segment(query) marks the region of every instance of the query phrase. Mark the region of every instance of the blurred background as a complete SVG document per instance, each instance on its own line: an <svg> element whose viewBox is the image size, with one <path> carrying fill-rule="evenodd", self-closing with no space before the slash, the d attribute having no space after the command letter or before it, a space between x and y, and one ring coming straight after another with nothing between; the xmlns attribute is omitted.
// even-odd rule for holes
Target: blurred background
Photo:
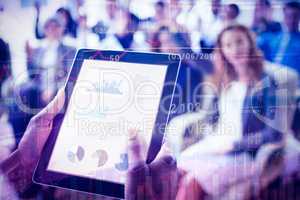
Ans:
<svg viewBox="0 0 300 200"><path fill-rule="evenodd" d="M140 19L142 22L136 30L131 31L135 33L135 41L141 45L139 46L124 45L124 47L117 42L109 49L119 48L134 49L138 48L144 51L149 50L149 43L143 44L147 38L145 36L147 29L153 28L149 22L153 22L152 18L157 14L157 18L166 18L158 20L169 20L173 23L177 23L187 29L192 34L197 35L197 41L202 33L209 35L207 27L211 25L208 20L212 20L211 13L204 13L200 11L210 11L210 0L181 0L176 1L169 0L165 2L164 8L155 7L156 0L130 0L118 1L117 5L106 5L109 4L114 4L113 1L96 0L26 0L8 1L0 0L1 11L0 18L1 23L0 32L3 39L10 44L12 58L12 71L15 78L20 74L26 72L26 55L24 47L27 41L35 42L36 36L35 31L37 18L39 16L38 29L41 33L45 22L50 17L52 17L59 8L66 8L76 27L73 28L76 33L82 31L79 23L91 31L106 34L109 24L114 16L109 15L119 15L119 20L115 19L115 23L124 24L120 8L125 9L131 13L138 24ZM239 13L236 20L248 26L252 26L255 7L255 1L237 0L222 0L227 4L234 3L238 5ZM66 35L74 39L69 43L76 47L102 47L96 35L83 36L78 33L78 35ZM272 11L267 15L271 15L273 20L281 22L283 18L282 7L283 1L277 0L272 2ZM199 51L199 45L194 40L194 50ZM111 34L117 31L128 31L128 29L123 30L109 30L108 33ZM81 40L87 40L88 45L79 44ZM99 26L97 30L95 29L97 22Z"/></svg>
<svg viewBox="0 0 300 200"><path fill-rule="evenodd" d="M128 50L148 52L168 52L181 54L183 61L179 81L186 91L194 91L198 84L203 82L214 70L213 55L216 45L218 36L224 28L236 24L241 24L247 27L253 35L256 44L262 53L265 62L272 66L269 70L278 77L279 83L285 84L285 89L289 90L289 83L300 74L300 34L299 30L300 14L300 1L259 0L106 0L0 0L0 43L1 47L0 86L0 161L5 159L17 146L31 118L53 98L57 91L64 83L77 49L86 48L117 50ZM299 93L300 82L296 80L295 93L289 95L293 100L293 106L292 117L288 119L290 124L288 137L284 151L283 164L277 174L263 187L258 189L260 198L267 199L300 199L300 152L299 148L300 130ZM172 118L196 111L203 103L202 99L196 99L184 94L182 102L183 106L173 114ZM44 191L36 185L28 193L26 198L49 198L53 197L71 199L59 193L55 194L54 190ZM192 140L190 135L185 133L186 146ZM189 102L196 106L188 107ZM251 189L255 188L251 182Z"/></svg>

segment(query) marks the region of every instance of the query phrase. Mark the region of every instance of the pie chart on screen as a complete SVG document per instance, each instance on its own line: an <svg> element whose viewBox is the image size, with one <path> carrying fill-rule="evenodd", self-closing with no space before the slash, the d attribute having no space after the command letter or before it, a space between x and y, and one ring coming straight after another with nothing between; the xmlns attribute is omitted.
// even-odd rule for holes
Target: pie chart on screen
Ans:
<svg viewBox="0 0 300 200"><path fill-rule="evenodd" d="M83 159L85 155L85 151L83 147L79 146L75 147L74 149L72 149L69 151L67 156L69 161L72 163L74 163L81 162Z"/></svg>
<svg viewBox="0 0 300 200"><path fill-rule="evenodd" d="M128 154L121 154L120 157L120 162L115 164L115 168L120 171L126 171L128 168Z"/></svg>
<svg viewBox="0 0 300 200"><path fill-rule="evenodd" d="M108 155L107 152L101 149L97 150L92 156L94 158L98 160L97 163L97 167L101 167L105 165L108 159Z"/></svg>

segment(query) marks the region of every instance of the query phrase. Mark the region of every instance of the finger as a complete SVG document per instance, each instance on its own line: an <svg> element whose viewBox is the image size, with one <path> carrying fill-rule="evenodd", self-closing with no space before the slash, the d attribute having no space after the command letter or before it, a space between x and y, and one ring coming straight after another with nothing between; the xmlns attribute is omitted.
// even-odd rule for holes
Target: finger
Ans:
<svg viewBox="0 0 300 200"><path fill-rule="evenodd" d="M53 100L43 109L35 116L34 116L30 122L29 126L35 126L41 128L49 128L53 125L52 124L54 118L59 112L63 107L65 98L64 91L62 88L57 94Z"/></svg>
<svg viewBox="0 0 300 200"><path fill-rule="evenodd" d="M147 177L148 172L147 174L148 169L146 164L141 164L133 168L128 170L127 175L125 187L125 198L126 200L137 199L147 199L145 198L144 198L147 192L147 183L146 185Z"/></svg>
<svg viewBox="0 0 300 200"><path fill-rule="evenodd" d="M47 117L50 121L51 120L62 110L65 100L65 96L64 89L60 89L57 94L51 102L38 114L39 116L43 115L47 115Z"/></svg>
<svg viewBox="0 0 300 200"><path fill-rule="evenodd" d="M141 164L134 168L129 170L127 173L127 175L125 187L125 198L126 200L137 199L150 199L157 200L161 198L155 198L156 194L153 190L151 178L149 175L149 170L148 166L144 163L145 164Z"/></svg>
<svg viewBox="0 0 300 200"><path fill-rule="evenodd" d="M155 196L160 197L156 199L161 199L168 200L175 199L176 189L178 185L179 172L177 170L175 158L168 156L161 158L160 159L153 162L149 165L149 172L153 183L152 188L155 195Z"/></svg>
<svg viewBox="0 0 300 200"><path fill-rule="evenodd" d="M175 160L176 156L175 158L175 151L174 153L172 146L171 148L171 143L169 142L168 137L164 137L164 138L161 148L159 152L154 160L154 162L161 159L162 158L167 157L171 157Z"/></svg>
<svg viewBox="0 0 300 200"><path fill-rule="evenodd" d="M155 160L151 163L150 162L149 166L150 169L152 174L152 172L159 173L166 173L170 172L174 170L177 170L177 164L176 160L171 156L167 155Z"/></svg>
<svg viewBox="0 0 300 200"><path fill-rule="evenodd" d="M130 131L129 129L128 147L128 159L129 169L132 169L140 165L145 163L145 161L142 150L143 149L142 142L142 141L138 132L139 131L135 129L131 129Z"/></svg>
<svg viewBox="0 0 300 200"><path fill-rule="evenodd" d="M158 198L161 199L173 199L176 197L174 196L178 183L179 173L177 169L177 165L176 160L166 139L164 139L163 144L160 151L153 162L149 164L149 173L152 177L152 181L156 183L153 186L154 194L155 194L160 197Z"/></svg>

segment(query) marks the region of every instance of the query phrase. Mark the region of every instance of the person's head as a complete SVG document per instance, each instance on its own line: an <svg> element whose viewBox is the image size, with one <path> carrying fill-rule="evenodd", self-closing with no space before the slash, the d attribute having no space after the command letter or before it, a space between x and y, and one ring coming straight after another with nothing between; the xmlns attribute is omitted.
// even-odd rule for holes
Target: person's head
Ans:
<svg viewBox="0 0 300 200"><path fill-rule="evenodd" d="M299 31L300 13L300 3L295 1L294 2L290 2L285 4L283 9L284 13L284 22L289 32L295 32Z"/></svg>
<svg viewBox="0 0 300 200"><path fill-rule="evenodd" d="M0 38L0 83L1 83L7 78L11 75L11 57L9 47L7 43L5 42Z"/></svg>
<svg viewBox="0 0 300 200"><path fill-rule="evenodd" d="M269 0L256 0L256 6L258 6L262 8L267 9L271 8L271 4Z"/></svg>
<svg viewBox="0 0 300 200"><path fill-rule="evenodd" d="M168 27L161 27L159 31L157 33L157 38L159 42L159 45L160 51L165 52L174 52L174 51L176 48L176 44L173 42L171 34Z"/></svg>
<svg viewBox="0 0 300 200"><path fill-rule="evenodd" d="M60 8L56 11L57 19L59 20L63 27L67 27L70 26L71 23L73 23L73 19L69 10L65 8L62 7Z"/></svg>
<svg viewBox="0 0 300 200"><path fill-rule="evenodd" d="M124 33L122 34L129 33L134 33L138 28L139 22L139 18L135 15L130 12L127 8L121 7L119 11L119 14L116 20L120 29L121 30L117 32L120 33Z"/></svg>
<svg viewBox="0 0 300 200"><path fill-rule="evenodd" d="M182 52L190 48L190 46L187 34L183 33L175 32L171 32L169 28L170 27L162 26L155 35L155 37L157 41L156 45L158 45L155 47L160 49L158 50L162 52L177 53L184 53Z"/></svg>
<svg viewBox="0 0 300 200"><path fill-rule="evenodd" d="M156 17L160 18L165 16L166 12L165 14L166 5L163 1L159 1L155 3L155 13Z"/></svg>
<svg viewBox="0 0 300 200"><path fill-rule="evenodd" d="M260 19L270 20L269 19L271 18L272 14L272 8L271 4L269 0L256 0L255 9L255 14L254 12L255 16L253 17L256 17Z"/></svg>
<svg viewBox="0 0 300 200"><path fill-rule="evenodd" d="M239 15L240 11L238 5L234 4L227 4L229 5L225 5L224 4L222 12L223 10L223 13L222 14L224 19L230 21L235 20Z"/></svg>
<svg viewBox="0 0 300 200"><path fill-rule="evenodd" d="M51 40L56 41L61 39L62 38L64 29L62 24L61 24L60 20L54 17L51 17L53 18L49 18L45 23L44 28L45 35L48 40Z"/></svg>
<svg viewBox="0 0 300 200"><path fill-rule="evenodd" d="M212 0L211 3L211 7L212 13L215 15L213 16L218 16L220 12L221 4L221 0Z"/></svg>
<svg viewBox="0 0 300 200"><path fill-rule="evenodd" d="M259 79L262 73L263 67L263 60L262 56L256 46L255 40L252 34L248 28L242 25L230 25L223 30L219 35L217 41L217 45L214 53L215 55L215 72L223 74L222 80L225 85L231 81L239 79L241 76L250 78L248 80L254 81Z"/></svg>
<svg viewBox="0 0 300 200"><path fill-rule="evenodd" d="M119 6L118 5L117 0L106 0L106 11L109 18L111 19L115 18L115 17L119 10Z"/></svg>

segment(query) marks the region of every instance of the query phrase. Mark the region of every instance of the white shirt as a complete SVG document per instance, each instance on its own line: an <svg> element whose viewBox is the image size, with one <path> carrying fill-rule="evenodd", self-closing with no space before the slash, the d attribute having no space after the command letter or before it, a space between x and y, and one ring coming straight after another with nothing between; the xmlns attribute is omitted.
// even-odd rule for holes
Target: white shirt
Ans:
<svg viewBox="0 0 300 200"><path fill-rule="evenodd" d="M42 68L44 69L42 73L42 81L43 81L42 85L43 87L52 88L55 81L55 75L57 66L58 54L59 41L47 41L47 40L42 44L45 52L42 58Z"/></svg>
<svg viewBox="0 0 300 200"><path fill-rule="evenodd" d="M240 82L233 81L228 88L223 90L220 96L218 108L219 110L219 117L216 128L213 129L212 127L208 130L205 131L205 137L197 143L193 145L186 150L184 154L185 156L189 155L212 154L220 152L225 152L232 148L233 144L238 141L243 137L243 127L242 116L244 100L246 95L247 89L247 85Z"/></svg>
<svg viewBox="0 0 300 200"><path fill-rule="evenodd" d="M56 65L57 57L59 42L57 41L47 41L46 39L42 45L42 46L44 49L45 50L44 55L42 62L42 67L46 69L48 69L54 67Z"/></svg>
<svg viewBox="0 0 300 200"><path fill-rule="evenodd" d="M180 152L182 141L181 134L177 134L185 131L186 127L194 123L203 118L207 114L200 112L182 116L184 117L178 117L172 120L169 125L167 131L167 144L173 152L173 153L179 160L187 158L188 159L203 155L216 154L227 152L232 148L234 143L240 140L243 136L243 128L242 115L244 107L244 102L247 92L247 85L241 82L233 81L227 89L224 89L221 93L218 106L219 112L219 119L215 128L211 126L200 127L200 134L206 137L187 148L182 152Z"/></svg>
<svg viewBox="0 0 300 200"><path fill-rule="evenodd" d="M233 81L227 89L223 90L220 97L219 104L219 120L216 129L215 133L219 136L226 137L229 142L234 142L238 141L242 139L243 133L243 129L242 116L244 101L246 95L247 89L247 85L241 82Z"/></svg>

